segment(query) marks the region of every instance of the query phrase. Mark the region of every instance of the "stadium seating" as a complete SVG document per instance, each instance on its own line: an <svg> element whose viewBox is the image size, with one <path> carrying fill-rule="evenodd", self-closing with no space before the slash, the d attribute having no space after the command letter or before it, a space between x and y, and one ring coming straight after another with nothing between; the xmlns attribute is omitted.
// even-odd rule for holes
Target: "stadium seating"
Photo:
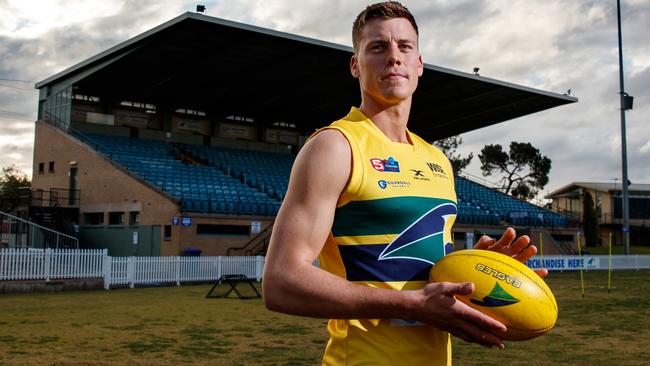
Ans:
<svg viewBox="0 0 650 366"><path fill-rule="evenodd" d="M212 146L183 144L101 135L75 133L77 137L92 145L99 152L155 187L180 200L182 210L209 213L263 215L275 215L286 192L290 172L294 159L293 155L242 150ZM458 215L457 222L476 225L499 225L508 224L520 226L563 227L568 225L567 220L561 215L507 195L462 177L456 177L455 181L458 201Z"/></svg>
<svg viewBox="0 0 650 366"><path fill-rule="evenodd" d="M181 144L172 144L160 141L144 140L110 136L83 134L77 133L76 136L90 144L99 152L119 165L161 190L181 201L181 208L188 211L230 214L275 215L286 190L286 180L279 181L274 178L258 178L263 170L255 167L252 160L256 158L261 165L269 160L280 161L290 169L292 156L274 156L278 154L247 152L241 151L238 155L252 154L246 165L241 164L242 159L231 159L228 153L232 153L230 149L202 146L193 146ZM214 159L202 159L200 155L191 154L203 150ZM273 184L270 189L263 189L267 180ZM255 178L245 183L247 174Z"/></svg>
<svg viewBox="0 0 650 366"><path fill-rule="evenodd" d="M520 226L555 227L566 227L568 223L566 218L559 214L534 205L523 200L516 199L497 190L489 188L462 177L456 177L455 183L459 205L459 215L458 219L460 223L495 225L502 223Z"/></svg>

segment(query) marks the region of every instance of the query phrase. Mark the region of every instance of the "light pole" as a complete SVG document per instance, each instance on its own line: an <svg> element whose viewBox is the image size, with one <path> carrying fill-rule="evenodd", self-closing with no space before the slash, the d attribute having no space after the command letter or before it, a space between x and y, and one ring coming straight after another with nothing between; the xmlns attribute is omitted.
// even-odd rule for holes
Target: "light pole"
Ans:
<svg viewBox="0 0 650 366"><path fill-rule="evenodd" d="M622 199L623 225L622 229L625 252L626 256L630 254L629 202L628 189L627 154L626 143L626 117L625 113L626 109L632 109L632 97L626 94L624 90L624 80L622 46L621 16L620 5L620 0L617 0L618 37L619 64L620 104L621 132L622 162L622 191L623 195Z"/></svg>

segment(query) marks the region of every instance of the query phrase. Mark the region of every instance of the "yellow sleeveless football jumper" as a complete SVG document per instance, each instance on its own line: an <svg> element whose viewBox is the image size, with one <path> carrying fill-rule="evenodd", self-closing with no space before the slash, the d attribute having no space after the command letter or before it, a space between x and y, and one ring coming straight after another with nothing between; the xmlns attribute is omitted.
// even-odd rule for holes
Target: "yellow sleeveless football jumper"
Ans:
<svg viewBox="0 0 650 366"><path fill-rule="evenodd" d="M427 283L429 271L433 264L453 248L451 230L457 211L453 172L448 159L439 150L408 131L412 145L390 141L359 109L353 108L347 116L325 128L338 130L348 139L352 154L351 177L338 202L331 233L319 257L321 268L355 283L374 287L402 290L419 289ZM327 325L330 338L323 359L323 365L451 365L451 346L449 334L419 322L395 319L371 319L343 320L331 319Z"/></svg>

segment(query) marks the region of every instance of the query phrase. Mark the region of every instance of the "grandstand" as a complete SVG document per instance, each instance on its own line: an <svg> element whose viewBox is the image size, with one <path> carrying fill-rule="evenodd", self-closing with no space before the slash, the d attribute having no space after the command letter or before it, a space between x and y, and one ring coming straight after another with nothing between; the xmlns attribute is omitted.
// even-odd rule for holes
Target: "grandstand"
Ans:
<svg viewBox="0 0 650 366"><path fill-rule="evenodd" d="M264 254L272 224L286 190L295 153L314 130L345 114L350 106L357 103L358 87L347 71L351 48L191 13L187 13L40 82L39 115L35 135L33 187L36 193L64 192L68 202L54 198L39 207L30 207L30 215L66 206L69 227L77 227L82 248L109 248L109 255ZM409 128L430 141L568 103L577 99L425 64ZM460 247L474 235L501 233L504 225L515 225L536 240L538 231L552 244L554 235L573 235L568 221L561 215L515 199L465 178L456 178L460 213L454 230ZM264 70L282 67L274 53L294 55L295 77L277 79Z"/></svg>

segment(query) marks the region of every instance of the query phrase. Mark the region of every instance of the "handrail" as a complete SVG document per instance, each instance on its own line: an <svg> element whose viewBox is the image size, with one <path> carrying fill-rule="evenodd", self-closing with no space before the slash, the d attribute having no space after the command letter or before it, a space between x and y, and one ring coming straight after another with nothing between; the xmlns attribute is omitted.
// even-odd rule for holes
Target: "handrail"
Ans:
<svg viewBox="0 0 650 366"><path fill-rule="evenodd" d="M240 247L232 247L228 248L227 253L228 257L231 255L231 251L235 250L239 250L243 251L250 247L255 247L260 243L265 241L269 237L271 232L274 225L274 221L257 235L247 242L247 243ZM257 243L253 243L257 240Z"/></svg>
<svg viewBox="0 0 650 366"><path fill-rule="evenodd" d="M73 236L53 230L44 226L35 223L29 220L26 220L7 213L0 210L0 216L5 216L9 218L20 222L50 233L72 240L76 245L77 249L79 245L79 239Z"/></svg>

